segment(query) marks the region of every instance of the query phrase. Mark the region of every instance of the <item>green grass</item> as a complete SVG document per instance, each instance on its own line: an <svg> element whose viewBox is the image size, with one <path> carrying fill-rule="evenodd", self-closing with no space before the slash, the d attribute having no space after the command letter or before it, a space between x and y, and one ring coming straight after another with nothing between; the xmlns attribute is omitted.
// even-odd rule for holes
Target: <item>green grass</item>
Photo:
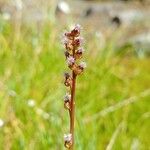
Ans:
<svg viewBox="0 0 150 150"><path fill-rule="evenodd" d="M15 31L13 25L8 22L2 21L0 25L0 118L4 120L4 126L0 128L0 150L63 150L63 134L69 132L69 119L68 114L63 107L63 96L65 93L65 88L63 84L63 72L67 69L63 53L63 49L60 43L60 29L55 28L56 25L45 23L40 30L34 25L30 27L25 26L21 27L20 36ZM133 49L132 47L126 52L121 55L117 55L113 53L115 43L108 42L108 46L103 50L96 46L94 42L87 40L86 45L87 49L85 55L88 66L84 74L78 78L77 82L76 101L76 118L75 133L76 139L75 150L102 150L106 148L119 124L124 123L117 136L112 150L125 150L130 149L135 146L135 150L148 150L150 147L149 141L150 137L149 131L150 123L149 119L150 115L149 109L150 99L150 94L138 98L139 94L149 89L150 75L150 63L149 58L140 59L133 55ZM104 116L85 122L87 118L91 117L95 114L132 96L137 96L137 101L114 111ZM35 107L29 107L28 102L29 99L34 99L36 103Z"/></svg>

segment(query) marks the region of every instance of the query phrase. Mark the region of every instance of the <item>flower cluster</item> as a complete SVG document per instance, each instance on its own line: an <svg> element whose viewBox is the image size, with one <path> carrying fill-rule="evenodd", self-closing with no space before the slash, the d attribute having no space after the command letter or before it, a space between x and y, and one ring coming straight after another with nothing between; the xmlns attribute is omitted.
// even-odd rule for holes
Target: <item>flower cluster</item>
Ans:
<svg viewBox="0 0 150 150"><path fill-rule="evenodd" d="M64 82L65 86L69 87L70 89L70 93L67 93L64 97L64 107L69 111L70 117L70 121L72 121L74 117L74 107L75 101L74 103L75 97L75 88L76 76L80 75L84 70L86 67L86 63L79 60L81 59L84 52L84 50L82 47L83 42L83 38L80 35L81 30L81 26L79 25L77 25L69 32L64 33L63 38L63 43L65 47L65 51L64 53L68 67L71 69L72 73L73 74L67 73L64 74L65 80ZM74 132L73 134L74 123L71 123L70 126L70 133L65 135L64 134L65 147L68 148L73 147L74 139Z"/></svg>
<svg viewBox="0 0 150 150"><path fill-rule="evenodd" d="M77 63L82 57L84 51L85 50L81 47L83 43L83 39L84 38L80 37L81 26L77 24L71 32L68 32L64 33L63 38L63 43L65 46L65 50L66 48L65 54L64 52L67 62L68 66L73 72L74 70L75 75L78 75L82 73L86 67L86 63L84 62L80 62L79 64ZM69 86L71 82L71 78L67 72L65 75L65 85L68 86Z"/></svg>

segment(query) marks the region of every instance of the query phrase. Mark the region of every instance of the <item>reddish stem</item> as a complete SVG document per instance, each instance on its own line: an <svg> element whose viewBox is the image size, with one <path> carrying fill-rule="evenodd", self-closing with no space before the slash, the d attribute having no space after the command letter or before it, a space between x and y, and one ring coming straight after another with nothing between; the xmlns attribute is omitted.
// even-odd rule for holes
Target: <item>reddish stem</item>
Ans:
<svg viewBox="0 0 150 150"><path fill-rule="evenodd" d="M74 126L75 112L75 93L76 79L76 74L75 76L74 72L72 72L73 78L72 86L71 97L71 101L70 105L71 109L70 116L70 132L72 135L72 143L71 150L73 150L74 142Z"/></svg>
<svg viewBox="0 0 150 150"><path fill-rule="evenodd" d="M70 148L70 150L73 150L74 148L74 127L75 113L75 96L76 82L76 73L75 75L74 71L72 71L72 82L71 95L70 110L69 114L70 112L70 132L72 135L72 144ZM73 58L75 54L75 47L73 50ZM73 40L74 42L74 39Z"/></svg>

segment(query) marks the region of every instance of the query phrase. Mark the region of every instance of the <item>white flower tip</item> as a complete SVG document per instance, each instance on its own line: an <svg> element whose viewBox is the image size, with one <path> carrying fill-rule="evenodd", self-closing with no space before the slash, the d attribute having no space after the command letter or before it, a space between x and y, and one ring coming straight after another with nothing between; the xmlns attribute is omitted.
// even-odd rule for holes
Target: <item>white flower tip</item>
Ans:
<svg viewBox="0 0 150 150"><path fill-rule="evenodd" d="M75 59L71 56L67 58L67 61L68 65L72 65L75 61Z"/></svg>
<svg viewBox="0 0 150 150"><path fill-rule="evenodd" d="M70 142L72 139L72 134L64 134L64 141L66 142Z"/></svg>
<svg viewBox="0 0 150 150"><path fill-rule="evenodd" d="M80 53L84 52L84 49L83 48L79 48L78 51Z"/></svg>
<svg viewBox="0 0 150 150"><path fill-rule="evenodd" d="M64 97L64 102L70 101L71 97L72 96L68 93L66 93L66 95Z"/></svg>
<svg viewBox="0 0 150 150"><path fill-rule="evenodd" d="M80 24L76 24L75 27L76 30L81 30L81 25Z"/></svg>

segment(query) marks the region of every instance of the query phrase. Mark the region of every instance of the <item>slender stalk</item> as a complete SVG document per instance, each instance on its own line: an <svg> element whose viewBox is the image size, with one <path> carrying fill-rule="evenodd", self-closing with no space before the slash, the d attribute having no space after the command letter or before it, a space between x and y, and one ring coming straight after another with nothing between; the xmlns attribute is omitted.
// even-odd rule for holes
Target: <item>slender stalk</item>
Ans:
<svg viewBox="0 0 150 150"><path fill-rule="evenodd" d="M75 113L75 97L76 83L76 75L72 69L72 82L71 95L70 110L70 132L72 135L72 144L70 148L70 150L73 150L74 148L74 127ZM75 52L75 48L73 48L73 57L74 59ZM73 37L73 41L74 43L74 39Z"/></svg>
<svg viewBox="0 0 150 150"><path fill-rule="evenodd" d="M74 72L72 71L73 80L72 83L71 97L70 110L71 108L70 113L70 132L72 135L72 144L70 148L70 150L73 150L74 144L74 127L75 113L75 92L76 80L76 76Z"/></svg>

